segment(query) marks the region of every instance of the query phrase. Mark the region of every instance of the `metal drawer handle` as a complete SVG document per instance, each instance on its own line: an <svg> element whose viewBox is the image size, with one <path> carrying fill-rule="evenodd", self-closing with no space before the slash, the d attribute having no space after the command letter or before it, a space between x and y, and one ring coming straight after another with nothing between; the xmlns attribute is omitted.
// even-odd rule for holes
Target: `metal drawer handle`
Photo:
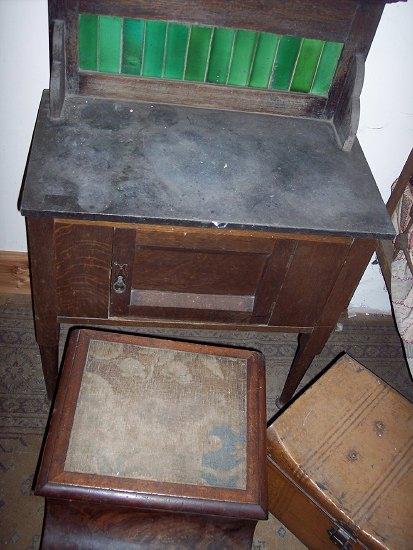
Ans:
<svg viewBox="0 0 413 550"><path fill-rule="evenodd" d="M123 276L119 275L113 284L113 288L115 292L120 294L124 292L126 289L126 285Z"/></svg>

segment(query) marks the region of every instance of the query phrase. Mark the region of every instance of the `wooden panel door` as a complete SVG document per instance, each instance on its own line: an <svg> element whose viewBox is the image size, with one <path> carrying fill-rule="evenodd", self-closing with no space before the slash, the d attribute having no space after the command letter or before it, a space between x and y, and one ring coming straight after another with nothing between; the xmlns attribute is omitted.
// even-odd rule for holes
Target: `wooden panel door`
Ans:
<svg viewBox="0 0 413 550"><path fill-rule="evenodd" d="M206 229L153 226L115 227L113 251L110 312L111 317L140 317L217 322L231 322L301 328L314 327L348 254L352 239L236 231L221 231Z"/></svg>
<svg viewBox="0 0 413 550"><path fill-rule="evenodd" d="M285 326L312 327L317 323L336 280L349 254L352 239L346 238L332 238L328 240L307 239L298 241L286 273L282 291L278 295L273 305L269 324L275 326Z"/></svg>
<svg viewBox="0 0 413 550"><path fill-rule="evenodd" d="M149 317L154 318L220 322L267 323L277 287L281 284L295 245L293 240L279 241L272 235L258 235L240 231L228 232L207 229L152 226L141 226L136 229L129 226L115 228L113 256L110 315L116 317Z"/></svg>

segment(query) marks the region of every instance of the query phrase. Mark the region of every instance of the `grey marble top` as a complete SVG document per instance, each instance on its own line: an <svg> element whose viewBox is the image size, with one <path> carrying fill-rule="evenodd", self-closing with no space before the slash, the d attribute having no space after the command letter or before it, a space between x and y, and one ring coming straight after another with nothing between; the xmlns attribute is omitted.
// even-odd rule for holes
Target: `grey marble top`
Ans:
<svg viewBox="0 0 413 550"><path fill-rule="evenodd" d="M395 234L376 185L358 142L348 154L337 147L331 124L318 120L117 101L80 96L66 97L62 119L56 122L48 119L48 96L45 91L40 106L20 205L22 214L142 222L338 234L342 235L387 237Z"/></svg>

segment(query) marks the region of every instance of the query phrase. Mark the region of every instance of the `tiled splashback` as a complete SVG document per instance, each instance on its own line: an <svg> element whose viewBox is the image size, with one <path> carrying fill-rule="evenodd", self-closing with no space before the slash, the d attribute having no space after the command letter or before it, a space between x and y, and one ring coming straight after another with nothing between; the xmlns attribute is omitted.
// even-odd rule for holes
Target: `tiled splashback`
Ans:
<svg viewBox="0 0 413 550"><path fill-rule="evenodd" d="M308 93L324 96L328 94L342 49L342 43L332 42L238 29L194 25L156 20L131 19L82 13L79 17L79 70L209 83L225 85Z"/></svg>

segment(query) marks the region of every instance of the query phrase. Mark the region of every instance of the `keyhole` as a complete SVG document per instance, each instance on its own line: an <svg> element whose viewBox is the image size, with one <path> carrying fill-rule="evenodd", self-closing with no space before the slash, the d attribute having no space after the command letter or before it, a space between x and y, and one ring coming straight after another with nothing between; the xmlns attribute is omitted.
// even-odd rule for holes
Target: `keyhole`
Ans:
<svg viewBox="0 0 413 550"><path fill-rule="evenodd" d="M126 287L126 285L122 276L120 275L119 275L113 285L113 288L116 293L122 293L125 291Z"/></svg>

